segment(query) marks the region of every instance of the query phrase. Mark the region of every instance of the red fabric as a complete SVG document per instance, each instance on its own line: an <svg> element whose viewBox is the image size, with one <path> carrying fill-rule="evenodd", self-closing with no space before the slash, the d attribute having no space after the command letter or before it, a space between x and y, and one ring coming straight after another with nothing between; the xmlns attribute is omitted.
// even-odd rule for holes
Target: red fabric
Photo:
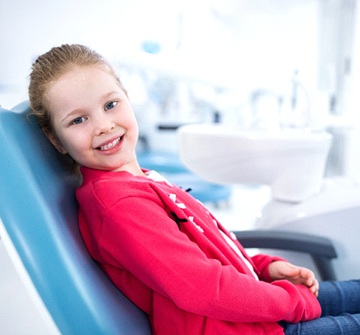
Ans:
<svg viewBox="0 0 360 335"><path fill-rule="evenodd" d="M253 266L260 279L256 280L244 262L234 251L220 234L219 229L223 229L200 203L178 187L169 185L164 182L155 182L145 177L136 177L126 172L108 172L82 168L84 183L77 191L77 198L80 204L79 221L80 230L89 252L119 289L149 316L154 334L161 335L216 334L239 335L284 334L277 322L281 320L292 322L304 321L319 317L321 310L317 300L306 287L282 280L269 283L268 264L278 258L262 255L249 258L241 245L236 241L237 245Z"/></svg>

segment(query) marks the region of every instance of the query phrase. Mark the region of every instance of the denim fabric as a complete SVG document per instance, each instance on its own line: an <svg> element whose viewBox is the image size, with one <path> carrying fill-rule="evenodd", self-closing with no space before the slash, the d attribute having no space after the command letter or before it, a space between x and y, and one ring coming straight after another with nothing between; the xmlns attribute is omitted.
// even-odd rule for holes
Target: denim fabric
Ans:
<svg viewBox="0 0 360 335"><path fill-rule="evenodd" d="M319 296L318 298L322 308L322 316L318 319L310 321L294 324L282 322L280 323L284 328L285 335L351 335L360 334L360 280L352 280L354 281L330 282L320 282Z"/></svg>

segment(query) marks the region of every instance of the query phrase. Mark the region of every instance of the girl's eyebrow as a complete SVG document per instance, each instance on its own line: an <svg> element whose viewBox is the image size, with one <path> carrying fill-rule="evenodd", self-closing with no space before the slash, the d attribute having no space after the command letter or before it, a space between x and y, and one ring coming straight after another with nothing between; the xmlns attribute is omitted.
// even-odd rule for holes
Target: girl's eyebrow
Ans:
<svg viewBox="0 0 360 335"><path fill-rule="evenodd" d="M108 93L107 93L102 96L102 99L105 99L113 95L118 94L118 91L112 91Z"/></svg>
<svg viewBox="0 0 360 335"><path fill-rule="evenodd" d="M76 109L72 111L65 115L65 116L61 121L61 123L66 122L66 120L72 116L81 112L81 110L80 109Z"/></svg>
<svg viewBox="0 0 360 335"><path fill-rule="evenodd" d="M73 110L67 114L65 116L61 121L61 123L65 122L67 119L74 115L81 113L83 111L80 109L75 109ZM105 94L100 97L100 101L106 100L110 97L119 93L118 91L112 91L110 92Z"/></svg>

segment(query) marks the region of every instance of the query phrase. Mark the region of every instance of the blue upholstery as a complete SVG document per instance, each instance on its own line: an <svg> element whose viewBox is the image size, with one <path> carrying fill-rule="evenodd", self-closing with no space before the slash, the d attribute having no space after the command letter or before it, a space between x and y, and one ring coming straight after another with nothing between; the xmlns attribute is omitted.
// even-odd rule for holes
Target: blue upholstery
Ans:
<svg viewBox="0 0 360 335"><path fill-rule="evenodd" d="M126 334L145 335L151 333L147 317L121 294L110 282L88 255L81 240L77 226L77 211L74 190L79 181L62 167L59 163L60 156L47 141L36 124L28 121L26 115L29 110L26 102L9 111L0 108L0 216L4 226L32 281L61 333L78 335L83 334Z"/></svg>

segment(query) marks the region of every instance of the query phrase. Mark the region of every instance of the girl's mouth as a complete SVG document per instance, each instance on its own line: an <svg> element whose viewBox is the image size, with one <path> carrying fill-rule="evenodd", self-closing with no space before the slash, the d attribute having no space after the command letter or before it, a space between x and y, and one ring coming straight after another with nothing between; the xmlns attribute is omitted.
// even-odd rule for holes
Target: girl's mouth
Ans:
<svg viewBox="0 0 360 335"><path fill-rule="evenodd" d="M118 144L120 143L123 138L123 136L120 137L116 139L111 142L105 144L96 148L98 150L103 151L108 150L114 147Z"/></svg>

